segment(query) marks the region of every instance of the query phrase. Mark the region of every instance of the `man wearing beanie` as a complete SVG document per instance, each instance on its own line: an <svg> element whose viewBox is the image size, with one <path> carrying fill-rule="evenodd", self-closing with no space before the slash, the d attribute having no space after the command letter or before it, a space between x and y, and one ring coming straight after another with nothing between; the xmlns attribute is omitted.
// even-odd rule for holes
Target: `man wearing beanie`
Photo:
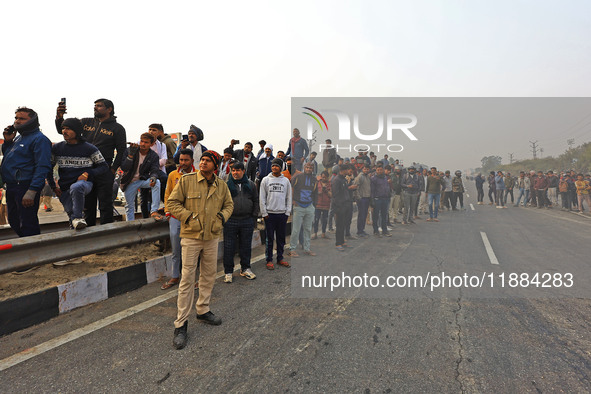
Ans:
<svg viewBox="0 0 591 394"><path fill-rule="evenodd" d="M260 186L260 193L259 195L261 216L264 218L267 238L266 249L267 269L273 270L274 266L272 262L273 252L273 243L275 236L277 239L277 263L286 267L290 267L290 264L284 260L283 255L285 243L285 237L287 218L291 215L292 193L290 181L281 173L283 160L275 158L271 164L271 173L262 179Z"/></svg>
<svg viewBox="0 0 591 394"><path fill-rule="evenodd" d="M114 175L122 163L126 149L126 132L124 127L116 121L113 101L101 98L94 101L94 117L80 119L83 126L83 137L91 144L98 148L111 170L95 178L93 185L93 191L85 198L86 219L88 226L94 226L96 222L96 214L97 200L100 212L100 224L113 223L113 193ZM58 133L62 134L62 124L66 110L65 102L60 102L57 109L57 113L55 122Z"/></svg>
<svg viewBox="0 0 591 394"><path fill-rule="evenodd" d="M175 327L173 345L178 349L182 349L187 344L187 335L188 321L194 298L195 274L200 253L201 259L199 282L199 296L196 303L197 319L207 324L218 325L222 323L221 319L212 313L209 306L217 269L218 240L222 232L223 227L232 214L234 206L228 185L215 175L221 160L220 155L214 151L208 150L202 153L198 171L183 175L167 200L167 207L171 214L181 222L182 271L178 293L177 308L177 318L174 323Z"/></svg>
<svg viewBox="0 0 591 394"><path fill-rule="evenodd" d="M71 227L77 230L85 228L87 224L83 216L85 197L92 189L94 180L99 176L107 172L109 168L99 149L82 138L83 126L80 120L76 118L70 118L62 121L62 134L65 140L52 146L52 167L47 176L50 185L58 197L69 217ZM58 168L59 180L56 188L52 169L56 164Z"/></svg>
<svg viewBox="0 0 591 394"><path fill-rule="evenodd" d="M234 257L236 242L238 240L238 246L241 269L240 275L251 280L256 278L256 275L252 272L250 263L251 259L252 243L252 237L259 210L259 196L254 182L248 179L244 163L239 161L231 166L231 175L227 182L234 204L232 215L224 227L223 235L224 245L224 252L223 259L225 275L224 283L231 283L234 269Z"/></svg>
<svg viewBox="0 0 591 394"><path fill-rule="evenodd" d="M45 184L45 179L51 168L51 141L40 131L37 113L31 109L24 107L16 109L14 124L5 128L3 133L4 139L2 150L4 156L1 166L2 179L6 184L6 198L9 224L19 237L30 236L40 234L40 228L37 214L40 200L40 192Z"/></svg>

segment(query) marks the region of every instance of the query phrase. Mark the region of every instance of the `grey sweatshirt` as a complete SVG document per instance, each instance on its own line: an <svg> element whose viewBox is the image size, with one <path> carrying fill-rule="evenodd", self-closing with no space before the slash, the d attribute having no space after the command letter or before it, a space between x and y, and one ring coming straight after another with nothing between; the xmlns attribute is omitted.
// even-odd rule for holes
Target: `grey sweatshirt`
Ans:
<svg viewBox="0 0 591 394"><path fill-rule="evenodd" d="M288 216L291 214L292 196L291 183L283 174L276 178L272 173L270 173L262 179L260 186L260 194L259 196L261 217L268 216L269 213L276 214L284 214Z"/></svg>

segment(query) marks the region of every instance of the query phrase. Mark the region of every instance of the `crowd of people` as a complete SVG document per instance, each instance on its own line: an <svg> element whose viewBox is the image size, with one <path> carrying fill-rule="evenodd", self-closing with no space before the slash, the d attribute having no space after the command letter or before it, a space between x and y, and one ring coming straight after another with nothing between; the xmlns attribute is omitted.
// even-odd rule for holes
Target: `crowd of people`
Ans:
<svg viewBox="0 0 591 394"><path fill-rule="evenodd" d="M475 183L477 190L478 205L484 205L484 183L488 184L489 205L494 205L498 208L507 208L509 195L511 203L514 207L532 207L549 209L560 206L562 211L572 211L576 210L580 213L587 212L591 209L591 174L577 173L573 170L563 171L556 175L552 170L545 172L532 170L528 172L521 171L517 177L508 172L504 174L502 171L491 171L487 179L480 173L475 176Z"/></svg>
<svg viewBox="0 0 591 394"><path fill-rule="evenodd" d="M223 236L224 283L233 283L234 255L238 251L241 277L250 280L257 278L251 267L252 238L258 220L264 221L266 268L273 271L276 266L291 267L290 261L301 254L316 257L311 241L319 238L330 239L333 230L335 250L342 252L353 246L349 241L370 236L370 231L376 238L391 237L393 225L414 225L421 215L428 215L427 222L438 222L440 209L455 211L464 209L464 181L461 171L439 171L436 167L404 166L386 155L380 160L371 152L359 152L355 157L341 158L334 148L323 149L320 166L298 129L294 129L285 151L274 151L273 145L261 139L256 155L252 142L246 142L241 149L235 149L241 142L233 138L221 154L203 146L204 132L192 124L178 146L159 123L151 124L138 142L127 142L125 128L116 121L113 101L98 98L94 104L94 116L90 118L65 118L66 102L59 102L54 125L65 140L54 144L40 131L38 116L34 110L23 107L16 109L14 124L5 128L1 174L6 187L5 194L9 225L21 237L40 234L38 214L41 195L55 193L59 198L74 230L97 225L97 205L101 224L113 222L113 201L118 187L124 192L127 221L135 220L136 201L139 196L143 217L168 222L172 252L172 277L160 286L164 290L179 285L173 345L179 350L187 344L188 319L194 302L195 290L199 290L196 306L198 320L212 325L220 325L222 319L212 313L209 306L215 279L219 239ZM515 187L519 190L516 204L548 207L557 204L560 195L564 209L589 207L589 179L570 173L559 174L521 173L517 179L500 171L488 177L490 202L503 209L510 194L513 204ZM475 179L479 204L483 203L485 178L479 174ZM291 242L285 243L289 216L291 220ZM355 213L357 217L355 234L351 229ZM325 146L333 146L329 138ZM195 276L199 266L199 281Z"/></svg>

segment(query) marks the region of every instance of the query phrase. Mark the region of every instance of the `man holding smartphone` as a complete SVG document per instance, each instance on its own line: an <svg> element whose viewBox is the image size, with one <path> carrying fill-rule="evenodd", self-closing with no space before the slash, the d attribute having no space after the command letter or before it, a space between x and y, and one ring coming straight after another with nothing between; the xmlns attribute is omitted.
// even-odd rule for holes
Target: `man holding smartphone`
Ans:
<svg viewBox="0 0 591 394"><path fill-rule="evenodd" d="M113 223L113 191L114 175L121 164L126 147L126 132L123 126L116 121L113 101L102 98L94 101L94 118L81 118L83 126L83 136L85 140L98 148L111 170L95 179L93 189L86 197L85 205L87 226L92 226L96 224L96 215L97 199L100 211L100 224ZM58 105L55 123L58 133L62 135L63 116L66 112L66 106L65 99L62 99Z"/></svg>
<svg viewBox="0 0 591 394"><path fill-rule="evenodd" d="M37 113L31 109L24 107L19 107L15 112L15 120L14 124L5 128L3 133L4 139L2 150L4 156L1 167L2 178L6 185L6 197L9 224L19 237L31 236L41 234L37 212L39 207L40 193L45 184L45 179L51 168L51 141L40 131Z"/></svg>

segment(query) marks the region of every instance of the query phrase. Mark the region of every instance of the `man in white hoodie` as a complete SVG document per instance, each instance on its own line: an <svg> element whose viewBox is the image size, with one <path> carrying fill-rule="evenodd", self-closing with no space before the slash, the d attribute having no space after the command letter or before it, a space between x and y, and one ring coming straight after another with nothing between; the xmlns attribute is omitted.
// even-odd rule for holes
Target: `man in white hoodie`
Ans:
<svg viewBox="0 0 591 394"><path fill-rule="evenodd" d="M292 197L292 193L290 181L285 176L281 174L283 163L281 159L273 159L271 167L271 172L262 179L260 186L260 211L265 223L267 243L266 245L267 265L267 269L273 270L274 266L272 261L273 253L273 245L274 239L276 236L277 248L277 264L290 268L290 264L283 257L287 219L291 215Z"/></svg>

